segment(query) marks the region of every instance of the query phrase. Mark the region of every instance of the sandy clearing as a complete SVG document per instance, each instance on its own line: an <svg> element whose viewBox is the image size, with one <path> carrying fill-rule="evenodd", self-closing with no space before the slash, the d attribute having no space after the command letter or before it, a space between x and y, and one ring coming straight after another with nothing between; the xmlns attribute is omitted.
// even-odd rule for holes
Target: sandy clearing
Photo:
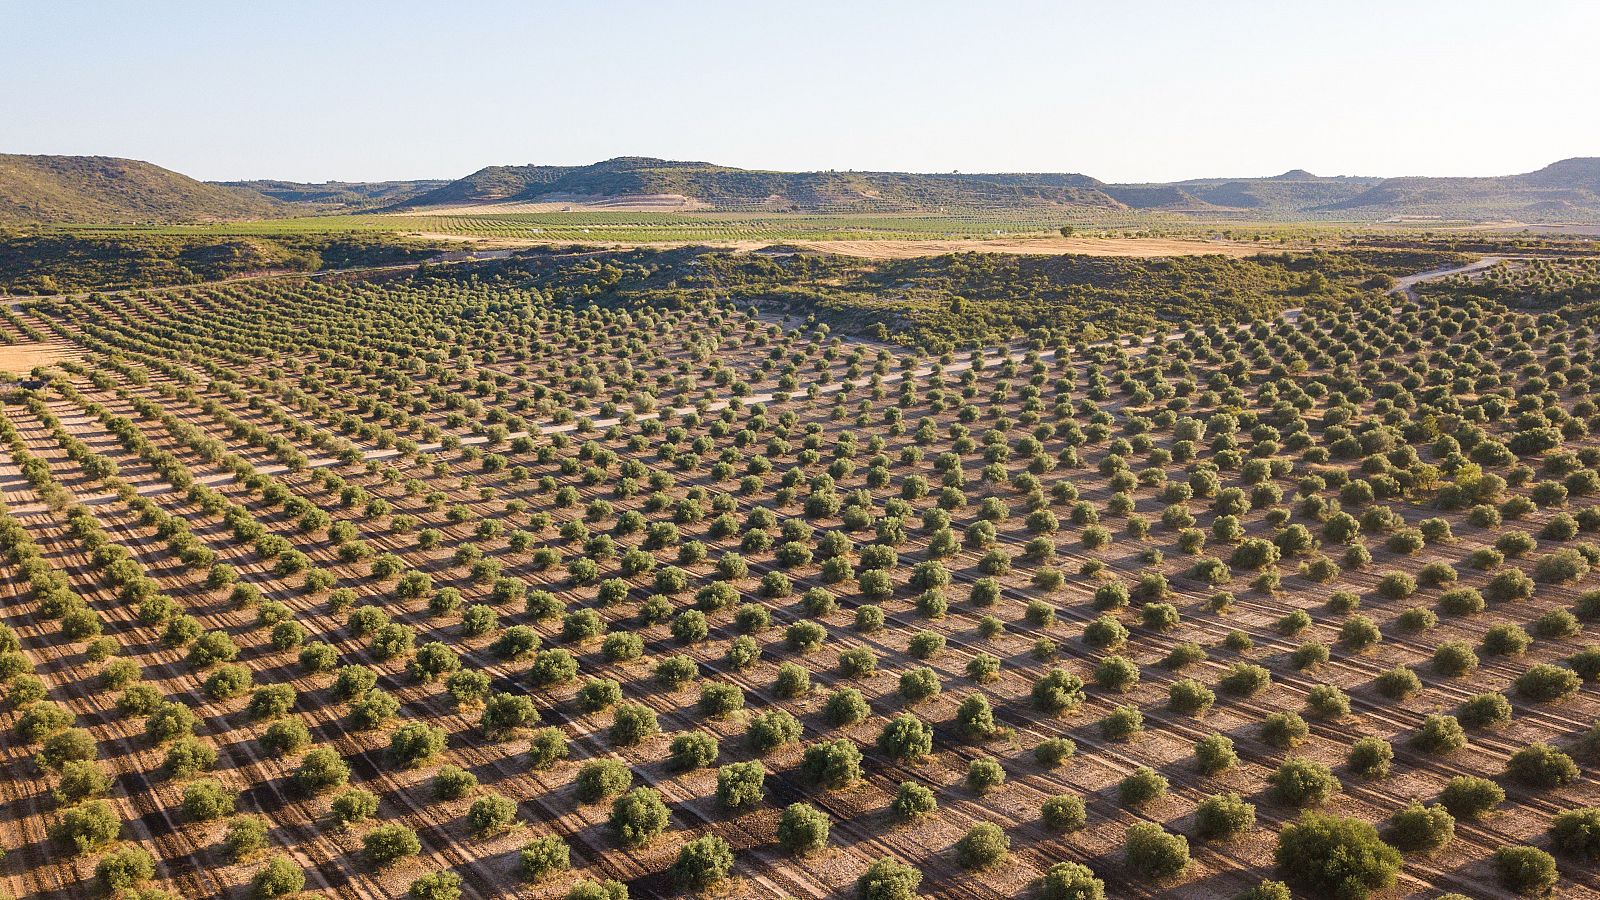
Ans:
<svg viewBox="0 0 1600 900"><path fill-rule="evenodd" d="M38 366L48 366L78 357L78 350L65 342L31 342L0 346L0 371L15 373L25 373Z"/></svg>

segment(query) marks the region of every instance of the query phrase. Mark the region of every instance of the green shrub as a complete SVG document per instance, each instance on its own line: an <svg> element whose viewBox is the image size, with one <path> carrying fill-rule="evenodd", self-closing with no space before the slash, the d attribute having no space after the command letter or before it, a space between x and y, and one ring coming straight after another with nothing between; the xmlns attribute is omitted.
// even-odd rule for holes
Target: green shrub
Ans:
<svg viewBox="0 0 1600 900"><path fill-rule="evenodd" d="M1226 692L1237 696L1250 697L1257 695L1271 686L1271 674L1264 668L1253 664L1243 663L1233 663L1219 683L1220 687Z"/></svg>
<svg viewBox="0 0 1600 900"><path fill-rule="evenodd" d="M1292 900L1292 896L1289 886L1283 882L1267 880L1237 895L1234 900Z"/></svg>
<svg viewBox="0 0 1600 900"><path fill-rule="evenodd" d="M858 900L913 900L917 895L916 891L922 880L922 873L913 867L901 863L889 857L881 857L870 864L865 873L859 877L856 884Z"/></svg>
<svg viewBox="0 0 1600 900"><path fill-rule="evenodd" d="M1130 660L1118 655L1108 655L1102 659L1095 669L1094 676L1096 683L1104 689L1119 692L1126 692L1138 684L1140 676L1139 667Z"/></svg>
<svg viewBox="0 0 1600 900"><path fill-rule="evenodd" d="M181 809L186 818L198 822L208 822L233 814L236 799L235 794L227 790L215 779L205 779L190 783L183 791Z"/></svg>
<svg viewBox="0 0 1600 900"><path fill-rule="evenodd" d="M827 845L830 829L830 821L828 815L805 803L795 803L785 808L778 824L777 834L780 845L788 852L797 856L803 856L821 851Z"/></svg>
<svg viewBox="0 0 1600 900"><path fill-rule="evenodd" d="M862 778L861 763L862 756L854 742L847 739L841 738L834 740L821 742L807 746L800 768L812 780L829 789L841 789Z"/></svg>
<svg viewBox="0 0 1600 900"><path fill-rule="evenodd" d="M1519 695L1538 702L1558 702L1570 699L1577 694L1582 685L1582 680L1576 671L1542 663L1530 667L1516 679L1515 686Z"/></svg>
<svg viewBox="0 0 1600 900"><path fill-rule="evenodd" d="M1302 806L1320 804L1340 790L1340 783L1327 766L1304 757L1289 757L1267 779L1275 801L1289 805Z"/></svg>
<svg viewBox="0 0 1600 900"><path fill-rule="evenodd" d="M1456 717L1464 727L1474 729L1486 729L1497 728L1510 722L1512 715L1512 708L1508 700L1499 692L1487 692L1475 695L1465 701L1458 707Z"/></svg>
<svg viewBox="0 0 1600 900"><path fill-rule="evenodd" d="M405 858L417 855L421 849L421 844L414 831L403 825L396 823L390 823L377 826L362 838L363 854L368 863L375 868L383 868Z"/></svg>
<svg viewBox="0 0 1600 900"><path fill-rule="evenodd" d="M899 786L890 806L892 812L902 821L913 821L930 814L938 808L935 796L931 790L921 785L911 782L903 782Z"/></svg>
<svg viewBox="0 0 1600 900"><path fill-rule="evenodd" d="M966 784L968 788L981 794L989 791L1005 783L1006 777L1004 770L999 763L992 759L983 757L972 760L969 764L966 777Z"/></svg>
<svg viewBox="0 0 1600 900"><path fill-rule="evenodd" d="M1503 846L1496 851L1493 858L1494 867L1502 885L1515 893L1526 896L1546 896L1553 891L1559 880L1555 861L1548 853L1529 846Z"/></svg>
<svg viewBox="0 0 1600 900"><path fill-rule="evenodd" d="M719 755L719 746L716 738L707 732L695 730L681 733L674 737L670 746L670 766L676 770L685 771L707 767L714 764Z"/></svg>
<svg viewBox="0 0 1600 900"><path fill-rule="evenodd" d="M728 809L737 809L758 805L765 797L765 769L759 761L726 764L717 771L716 795L719 802Z"/></svg>
<svg viewBox="0 0 1600 900"><path fill-rule="evenodd" d="M1587 807L1563 811L1555 816L1549 830L1552 846L1558 852L1590 864L1600 861L1600 807Z"/></svg>
<svg viewBox="0 0 1600 900"><path fill-rule="evenodd" d="M1041 880L1041 892L1044 900L1105 900L1104 883L1093 875L1093 871L1086 866L1075 863L1057 863L1048 870Z"/></svg>
<svg viewBox="0 0 1600 900"><path fill-rule="evenodd" d="M802 730L801 723L786 711L779 708L751 716L746 733L746 740L752 750L759 754L767 754L778 748L798 740Z"/></svg>
<svg viewBox="0 0 1600 900"><path fill-rule="evenodd" d="M1190 858L1188 842L1183 836L1167 833L1158 823L1140 822L1129 827L1126 833L1125 847L1129 869L1138 876L1160 882L1170 881L1181 875L1188 866Z"/></svg>
<svg viewBox="0 0 1600 900"><path fill-rule="evenodd" d="M1118 793L1120 802L1127 806L1139 806L1164 796L1168 788L1167 780L1150 767L1142 766L1119 782Z"/></svg>
<svg viewBox="0 0 1600 900"><path fill-rule="evenodd" d="M301 790L310 793L341 786L348 782L350 769L336 750L328 747L321 747L312 750L304 756L291 778L295 786Z"/></svg>
<svg viewBox="0 0 1600 900"><path fill-rule="evenodd" d="M95 867L95 878L102 890L109 894L117 895L134 890L155 876L155 861L148 851L136 845L128 845L115 850L101 858Z"/></svg>
<svg viewBox="0 0 1600 900"><path fill-rule="evenodd" d="M290 857L281 855L272 859L252 877L250 884L250 893L254 900L275 900L275 898L289 897L301 892L305 885L305 876L303 871Z"/></svg>
<svg viewBox="0 0 1600 900"><path fill-rule="evenodd" d="M1422 688L1421 681L1414 671L1402 664L1379 675L1375 680L1375 687L1381 695L1394 700L1404 700L1419 694Z"/></svg>
<svg viewBox="0 0 1600 900"><path fill-rule="evenodd" d="M379 806L379 798L374 794L361 788L355 788L343 792L332 801L331 806L332 815L336 825L341 827L366 821L377 813Z"/></svg>
<svg viewBox="0 0 1600 900"><path fill-rule="evenodd" d="M1394 814L1385 833L1385 838L1389 844L1406 853L1435 851L1447 845L1454 837L1454 817L1440 804L1424 807L1421 803L1414 802Z"/></svg>
<svg viewBox="0 0 1600 900"><path fill-rule="evenodd" d="M1129 740L1143 731L1143 718L1139 707L1132 705L1118 706L1100 721L1101 734L1106 740L1121 741Z"/></svg>
<svg viewBox="0 0 1600 900"><path fill-rule="evenodd" d="M683 845L671 870L675 882L685 891L701 891L726 879L735 864L732 850L724 839L714 834L707 834L689 841Z"/></svg>
<svg viewBox="0 0 1600 900"><path fill-rule="evenodd" d="M1269 714L1263 721L1261 732L1262 739L1269 744L1280 749L1289 749L1297 746L1305 740L1309 733L1309 728L1301 717L1293 712L1278 712Z"/></svg>
<svg viewBox="0 0 1600 900"><path fill-rule="evenodd" d="M1231 739L1219 733L1212 733L1196 742L1194 750L1197 766L1203 774L1212 775L1226 770L1237 764L1237 757Z"/></svg>
<svg viewBox="0 0 1600 900"><path fill-rule="evenodd" d="M1474 776L1455 776L1448 781L1440 795L1440 802L1450 814L1459 819L1476 820L1498 807L1505 799L1505 791L1492 781Z"/></svg>
<svg viewBox="0 0 1600 900"><path fill-rule="evenodd" d="M1542 742L1529 745L1513 753L1506 765L1506 775L1515 781L1532 787L1547 788L1563 786L1575 780L1579 773L1578 767L1569 755L1550 745Z"/></svg>
<svg viewBox="0 0 1600 900"><path fill-rule="evenodd" d="M241 815L233 818L229 823L222 842L226 858L232 863L241 863L267 848L270 823L265 817L256 815Z"/></svg>
<svg viewBox="0 0 1600 900"><path fill-rule="evenodd" d="M1352 744L1347 755L1347 765L1352 773L1365 778L1374 779L1388 777L1394 754L1392 746L1384 739L1369 736L1360 739Z"/></svg>
<svg viewBox="0 0 1600 900"><path fill-rule="evenodd" d="M411 768L421 767L444 751L446 740L444 729L413 721L392 732L389 747L390 758L402 767Z"/></svg>
<svg viewBox="0 0 1600 900"><path fill-rule="evenodd" d="M1429 715L1411 740L1413 746L1425 753L1434 754L1448 754L1465 747L1467 743L1465 734L1458 721L1454 716L1440 715Z"/></svg>
<svg viewBox="0 0 1600 900"><path fill-rule="evenodd" d="M1062 765L1076 753L1076 744L1068 738L1048 738L1043 741L1035 748L1034 755L1036 762L1045 767L1054 768Z"/></svg>
<svg viewBox="0 0 1600 900"><path fill-rule="evenodd" d="M1280 876L1293 888L1313 896L1328 896L1358 900L1393 886L1402 864L1400 853L1381 841L1374 826L1356 819L1323 815L1308 811L1280 831L1274 860Z"/></svg>
<svg viewBox="0 0 1600 900"><path fill-rule="evenodd" d="M658 791L645 787L638 787L614 800L609 822L623 845L631 849L644 847L666 830L669 820L669 812Z"/></svg>
<svg viewBox="0 0 1600 900"><path fill-rule="evenodd" d="M450 871L443 871L424 874L415 879L407 890L407 900L460 900L462 879L458 874Z"/></svg>
<svg viewBox="0 0 1600 900"><path fill-rule="evenodd" d="M1041 805L1041 819L1045 827L1056 832L1066 832L1079 830L1085 826L1087 819L1085 803L1080 797L1070 794L1061 794L1048 799Z"/></svg>
<svg viewBox="0 0 1600 900"><path fill-rule="evenodd" d="M1256 820L1255 807L1235 793L1225 793L1210 796L1200 802L1196 808L1195 833L1204 841L1223 841L1231 839L1253 828Z"/></svg>
<svg viewBox="0 0 1600 900"><path fill-rule="evenodd" d="M1443 675L1458 677L1469 673L1477 668L1479 661L1471 646L1464 641L1454 640L1441 643L1436 649L1433 658L1433 666Z"/></svg>
<svg viewBox="0 0 1600 900"><path fill-rule="evenodd" d="M1010 840L998 826L986 822L974 825L955 845L957 860L964 868L971 869L990 868L1004 861L1009 854Z"/></svg>
<svg viewBox="0 0 1600 900"><path fill-rule="evenodd" d="M596 803L620 795L630 787L633 779L632 772L626 764L618 760L605 758L586 761L580 768L575 780L575 786L578 799L583 803Z"/></svg>
<svg viewBox="0 0 1600 900"><path fill-rule="evenodd" d="M635 746L658 734L660 730L655 713L650 708L639 703L629 702L616 705L613 711L613 723L609 731L609 740L617 746Z"/></svg>
<svg viewBox="0 0 1600 900"><path fill-rule="evenodd" d="M914 762L932 753L932 728L913 715L903 714L886 723L877 740L878 749L899 762Z"/></svg>
<svg viewBox="0 0 1600 900"><path fill-rule="evenodd" d="M474 834L481 836L491 835L508 829L516 824L517 803L509 798L490 793L475 799L469 808L466 818L469 827Z"/></svg>
<svg viewBox="0 0 1600 900"><path fill-rule="evenodd" d="M1523 654L1531 643L1531 637L1520 626L1509 623L1502 623L1491 627L1485 634L1479 648L1484 654L1499 656L1514 656Z"/></svg>

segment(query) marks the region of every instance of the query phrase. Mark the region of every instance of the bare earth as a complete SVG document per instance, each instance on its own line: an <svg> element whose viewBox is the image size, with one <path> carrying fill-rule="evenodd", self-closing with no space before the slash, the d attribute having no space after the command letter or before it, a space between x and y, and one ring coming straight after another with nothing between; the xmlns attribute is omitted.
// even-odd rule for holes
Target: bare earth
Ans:
<svg viewBox="0 0 1600 900"><path fill-rule="evenodd" d="M47 366L77 357L78 353L71 345L61 342L31 342L0 346L0 371L15 373L25 373L37 366Z"/></svg>

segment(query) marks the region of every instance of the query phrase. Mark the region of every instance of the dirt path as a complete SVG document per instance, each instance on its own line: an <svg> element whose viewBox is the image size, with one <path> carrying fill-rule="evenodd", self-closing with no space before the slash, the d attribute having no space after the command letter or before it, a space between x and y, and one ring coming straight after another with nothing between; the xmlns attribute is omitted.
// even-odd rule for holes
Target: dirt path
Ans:
<svg viewBox="0 0 1600 900"><path fill-rule="evenodd" d="M1417 284L1461 274L1484 270L1506 260L1521 257L1495 256L1487 256L1466 265L1431 270L1399 278L1390 290L1390 294L1401 294L1414 303L1418 299L1414 289Z"/></svg>

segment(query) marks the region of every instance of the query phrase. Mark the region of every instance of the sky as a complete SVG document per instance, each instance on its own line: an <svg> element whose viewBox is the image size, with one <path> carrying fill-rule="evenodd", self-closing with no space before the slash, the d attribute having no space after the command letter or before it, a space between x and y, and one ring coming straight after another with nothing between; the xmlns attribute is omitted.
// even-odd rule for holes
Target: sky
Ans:
<svg viewBox="0 0 1600 900"><path fill-rule="evenodd" d="M1295 167L1326 175L1490 175L1529 171L1563 157L1600 155L1593 72L1600 6L1595 0L1491 1L1138 0L1111 3L916 0L769 2L535 2L352 0L219 2L0 0L0 152L110 155L144 159L201 179L371 180L458 177L489 164L582 164L625 154L703 160L749 168L1080 172L1116 182L1275 174Z"/></svg>

